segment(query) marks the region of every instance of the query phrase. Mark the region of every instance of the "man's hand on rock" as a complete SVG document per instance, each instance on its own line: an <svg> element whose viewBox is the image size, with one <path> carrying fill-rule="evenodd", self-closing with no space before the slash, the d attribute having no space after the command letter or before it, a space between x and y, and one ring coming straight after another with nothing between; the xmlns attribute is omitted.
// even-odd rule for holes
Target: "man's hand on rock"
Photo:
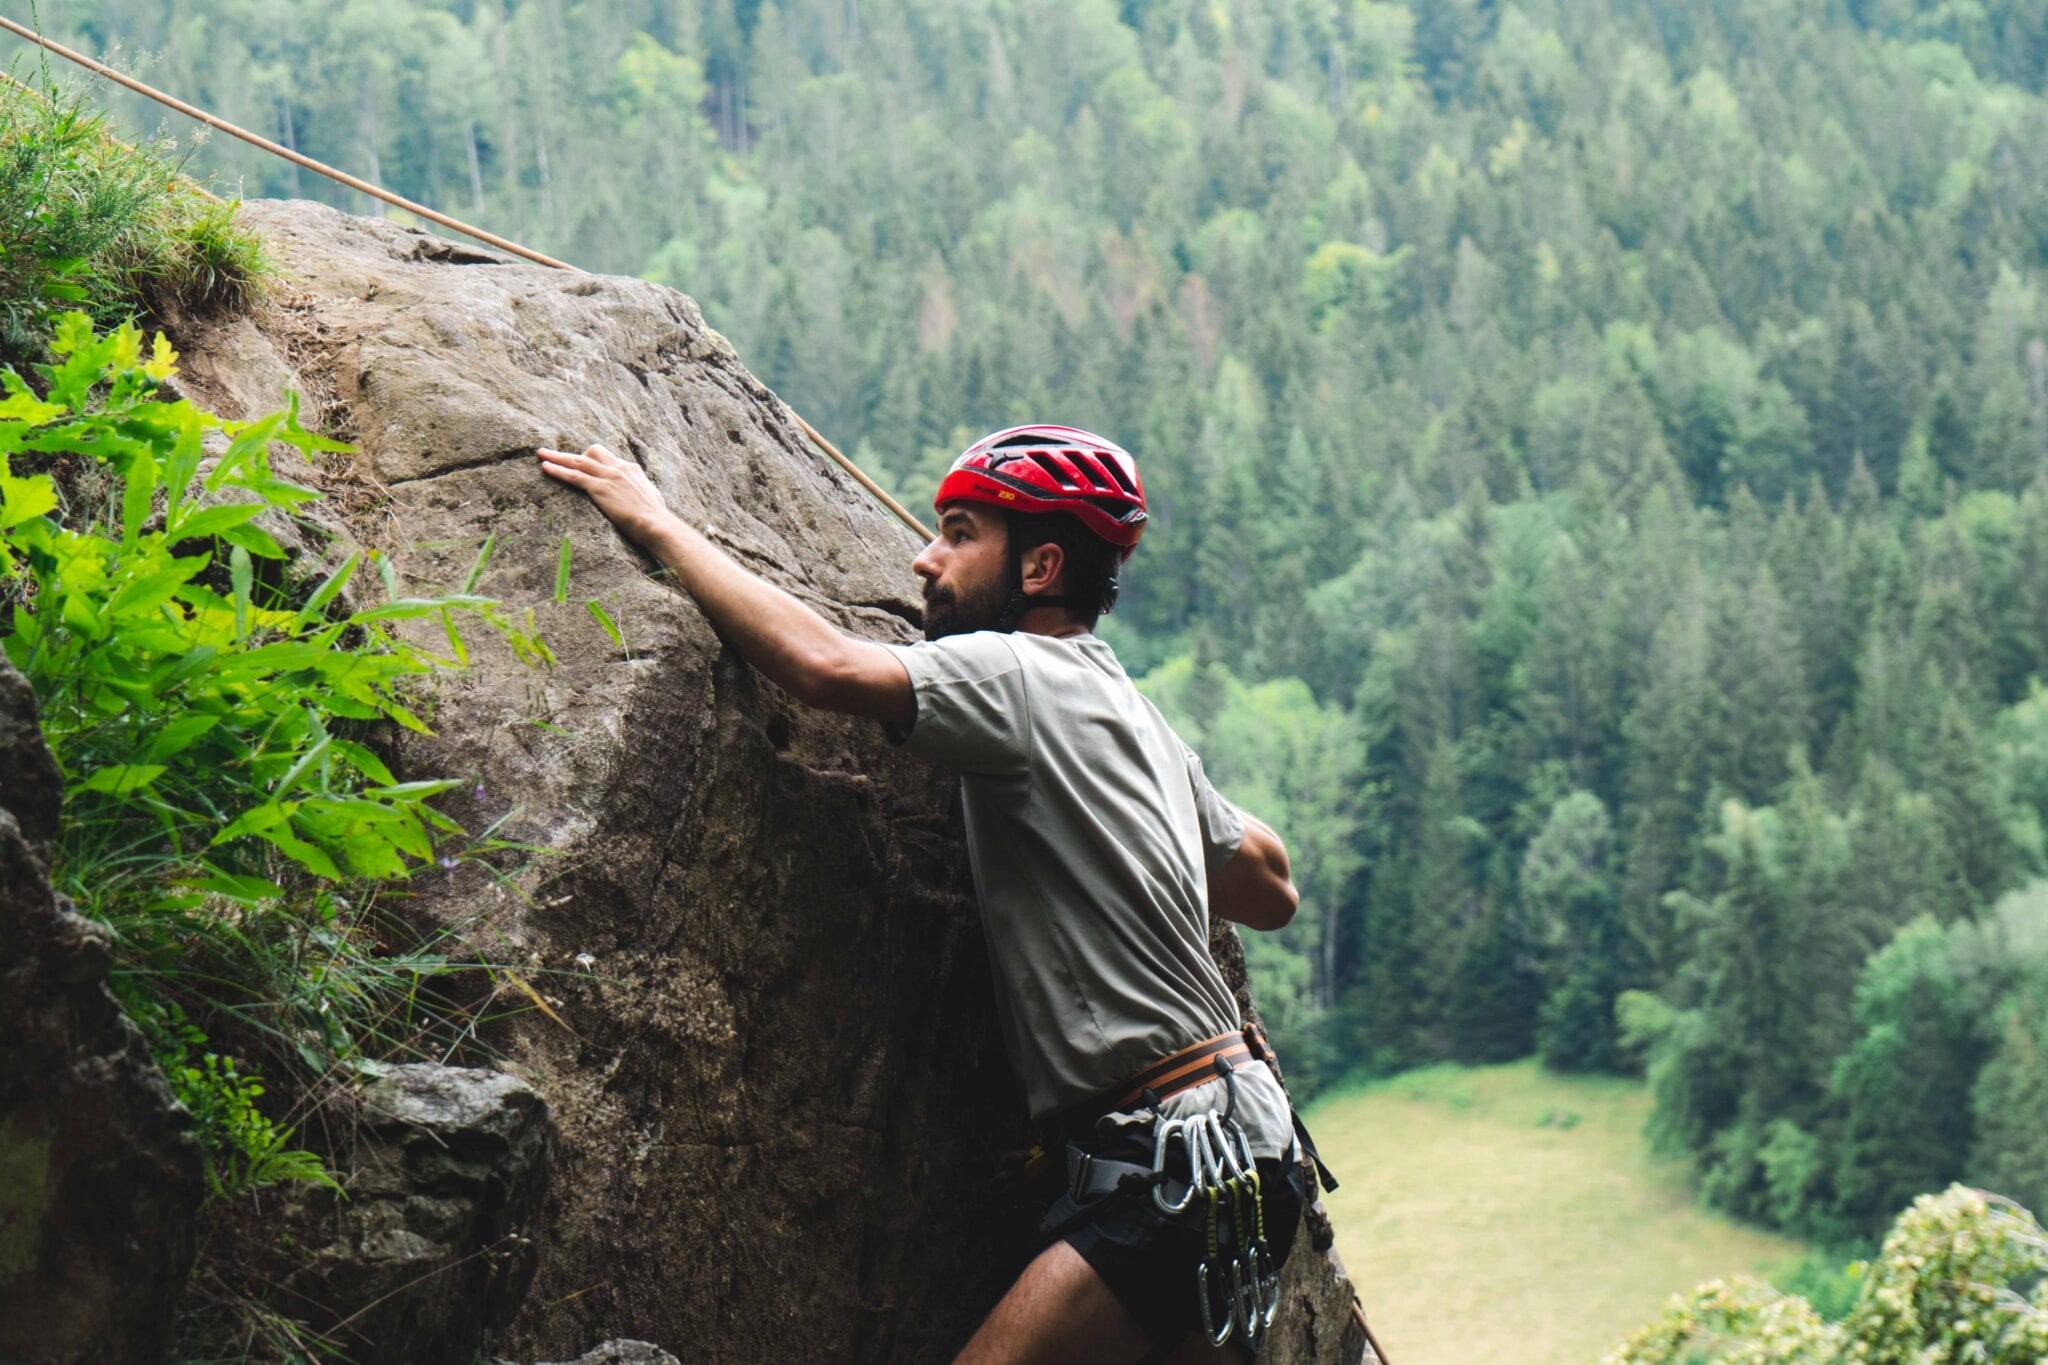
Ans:
<svg viewBox="0 0 2048 1365"><path fill-rule="evenodd" d="M602 445L593 444L579 454L545 448L535 450L545 474L585 490L598 508L630 539L645 546L674 517L645 473L636 463L623 459Z"/></svg>
<svg viewBox="0 0 2048 1365"><path fill-rule="evenodd" d="M908 670L894 652L876 643L846 636L815 610L767 580L740 566L696 529L669 511L642 469L595 444L579 455L543 448L535 451L547 475L584 490L621 532L652 555L697 604L722 638L774 683L807 705L907 727L915 720L916 704Z"/></svg>

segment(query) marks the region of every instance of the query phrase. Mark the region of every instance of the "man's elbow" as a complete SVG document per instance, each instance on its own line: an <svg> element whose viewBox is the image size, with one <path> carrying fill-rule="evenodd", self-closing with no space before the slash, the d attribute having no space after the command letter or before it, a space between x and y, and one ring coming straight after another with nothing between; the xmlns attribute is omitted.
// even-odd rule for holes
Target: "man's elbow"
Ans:
<svg viewBox="0 0 2048 1365"><path fill-rule="evenodd" d="M787 690L801 703L820 710L907 725L915 715L908 675L882 652L871 647L864 650L858 642L842 640L796 658Z"/></svg>
<svg viewBox="0 0 2048 1365"><path fill-rule="evenodd" d="M836 711L851 687L851 671L846 664L842 653L830 650L813 650L796 655L791 661L786 689L797 700L808 707Z"/></svg>
<svg viewBox="0 0 2048 1365"><path fill-rule="evenodd" d="M1284 928L1292 921L1299 907L1300 896L1298 891L1291 881L1282 879L1263 899L1257 921L1250 924L1252 928L1268 931Z"/></svg>
<svg viewBox="0 0 2048 1365"><path fill-rule="evenodd" d="M1292 921L1299 905L1299 893L1289 879L1266 879L1257 885L1239 884L1225 893L1212 898L1212 909L1223 917L1249 929L1269 931L1283 928Z"/></svg>

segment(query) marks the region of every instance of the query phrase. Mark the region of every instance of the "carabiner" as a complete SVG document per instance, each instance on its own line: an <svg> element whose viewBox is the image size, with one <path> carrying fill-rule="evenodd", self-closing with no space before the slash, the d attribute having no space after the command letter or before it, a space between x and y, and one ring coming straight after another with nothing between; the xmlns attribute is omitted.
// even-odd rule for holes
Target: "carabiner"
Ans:
<svg viewBox="0 0 2048 1365"><path fill-rule="evenodd" d="M1236 1158L1221 1120L1212 1110L1200 1115L1193 1122L1200 1124L1206 1179L1220 1189L1229 1189L1240 1172L1235 1170ZM1226 1167L1226 1157L1231 1164Z"/></svg>
<svg viewBox="0 0 2048 1365"><path fill-rule="evenodd" d="M1254 1245L1253 1252L1255 1282L1260 1286L1262 1302L1258 1305L1261 1324L1269 1327L1276 1314L1280 1296L1278 1274L1274 1267L1270 1249L1264 1239L1260 1238Z"/></svg>
<svg viewBox="0 0 2048 1365"><path fill-rule="evenodd" d="M1240 1125L1233 1120L1225 1120L1224 1125L1228 1136L1232 1139L1233 1153L1238 1159L1241 1172L1252 1172L1256 1169L1254 1156L1250 1147L1248 1136Z"/></svg>
<svg viewBox="0 0 2048 1365"><path fill-rule="evenodd" d="M1204 1330L1212 1345L1221 1346L1228 1340L1235 1326L1236 1304L1234 1297L1230 1302L1230 1311L1225 1314L1220 1330L1216 1328L1210 1287L1212 1268L1207 1260L1197 1265L1197 1285L1200 1313ZM1220 1283L1222 1274L1218 1271L1213 1273ZM1229 1286L1219 1285L1227 1291Z"/></svg>
<svg viewBox="0 0 2048 1365"><path fill-rule="evenodd" d="M1200 1182L1188 1121L1155 1117L1155 1134L1153 1171L1162 1178L1152 1187L1152 1199L1161 1212L1170 1216L1184 1212L1192 1202ZM1186 1190L1177 1202L1171 1201L1164 1194L1164 1179L1171 1174L1168 1164L1172 1142L1177 1135L1189 1157L1190 1177Z"/></svg>
<svg viewBox="0 0 2048 1365"><path fill-rule="evenodd" d="M1244 1324L1246 1344L1256 1353L1256 1337L1261 1326L1258 1299L1258 1286L1255 1278L1247 1285L1245 1274L1245 1261L1241 1258L1234 1258L1231 1264L1234 1316Z"/></svg>
<svg viewBox="0 0 2048 1365"><path fill-rule="evenodd" d="M1209 1177L1213 1161L1205 1115L1196 1114L1185 1121L1184 1139L1188 1149L1191 1179L1205 1191L1220 1191L1220 1186Z"/></svg>

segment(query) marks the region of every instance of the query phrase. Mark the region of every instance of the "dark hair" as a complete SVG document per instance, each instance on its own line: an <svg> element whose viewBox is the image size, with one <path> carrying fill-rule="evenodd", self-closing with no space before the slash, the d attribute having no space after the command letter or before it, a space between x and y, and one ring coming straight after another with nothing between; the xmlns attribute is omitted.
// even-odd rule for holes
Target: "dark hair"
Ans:
<svg viewBox="0 0 2048 1365"><path fill-rule="evenodd" d="M1076 516L1069 512L1029 513L1010 511L1006 515L1012 573L1018 574L1023 550L1048 543L1056 544L1063 550L1061 595L1069 601L1066 610L1092 628L1100 616L1112 609L1119 590L1119 575L1123 562L1121 549L1096 535Z"/></svg>

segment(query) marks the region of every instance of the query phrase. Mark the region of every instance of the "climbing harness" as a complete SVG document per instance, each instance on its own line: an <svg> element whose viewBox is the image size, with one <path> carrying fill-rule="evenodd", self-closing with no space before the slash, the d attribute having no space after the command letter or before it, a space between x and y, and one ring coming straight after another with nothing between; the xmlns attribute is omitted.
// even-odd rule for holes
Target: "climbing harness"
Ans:
<svg viewBox="0 0 2048 1365"><path fill-rule="evenodd" d="M1089 1133L1102 1116L1150 1106L1191 1088L1214 1080L1221 1061L1231 1072L1257 1061L1267 1062L1276 1077L1281 1074L1276 1055L1260 1030L1250 1026L1241 1031L1216 1035L1174 1053L1141 1070L1093 1100L1070 1107L1050 1122L1054 1129L1065 1134ZM1321 1189L1336 1190L1340 1183L1324 1162L1306 1126L1290 1106L1290 1117L1296 1140L1315 1167Z"/></svg>
<svg viewBox="0 0 2048 1365"><path fill-rule="evenodd" d="M1147 1099L1162 1100L1214 1079L1217 1069L1229 1074L1255 1060L1252 1048L1242 1031L1216 1035L1170 1055L1128 1078L1110 1101L1111 1109L1127 1108Z"/></svg>
<svg viewBox="0 0 2048 1365"><path fill-rule="evenodd" d="M1211 1050L1208 1060L1176 1075L1168 1094L1222 1076L1229 1096L1224 1107L1171 1118L1157 1107L1165 1095L1148 1089L1145 1097L1152 1109L1151 1161L1125 1161L1097 1156L1078 1144L1068 1145L1068 1195L1054 1210L1060 1216L1045 1230L1055 1236L1100 1212L1112 1197L1146 1197L1163 1217L1201 1227L1202 1253L1195 1266L1196 1305L1203 1332L1218 1346L1236 1336L1253 1350L1276 1314L1279 1300L1278 1270L1268 1243L1262 1182L1248 1136L1235 1117L1238 1098L1233 1066L1221 1050Z"/></svg>

